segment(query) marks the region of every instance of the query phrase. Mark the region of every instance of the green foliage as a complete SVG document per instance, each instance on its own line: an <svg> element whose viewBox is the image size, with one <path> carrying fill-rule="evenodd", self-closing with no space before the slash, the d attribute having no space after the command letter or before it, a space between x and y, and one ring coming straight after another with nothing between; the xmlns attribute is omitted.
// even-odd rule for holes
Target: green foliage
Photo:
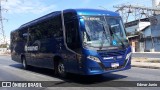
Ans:
<svg viewBox="0 0 160 90"><path fill-rule="evenodd" d="M7 48L7 44L0 44L0 48Z"/></svg>

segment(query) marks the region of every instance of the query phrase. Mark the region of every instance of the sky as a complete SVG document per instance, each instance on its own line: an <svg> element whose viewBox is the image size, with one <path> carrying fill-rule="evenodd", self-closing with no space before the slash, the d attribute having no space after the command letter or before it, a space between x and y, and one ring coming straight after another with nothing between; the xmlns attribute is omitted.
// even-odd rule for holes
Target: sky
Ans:
<svg viewBox="0 0 160 90"><path fill-rule="evenodd" d="M4 1L6 0L2 0L2 9L4 9L2 14L4 19L8 19L3 21L4 25L3 24L6 37L8 40L10 37L10 32L13 30L17 29L21 25L33 20L47 14L52 12L66 9L83 8L103 9L106 9L112 11L116 11L116 9L112 7L115 5L128 4L135 4L147 6L151 7L152 4L151 0L7 0L7 2ZM7 10L7 11L5 10L6 8Z"/></svg>

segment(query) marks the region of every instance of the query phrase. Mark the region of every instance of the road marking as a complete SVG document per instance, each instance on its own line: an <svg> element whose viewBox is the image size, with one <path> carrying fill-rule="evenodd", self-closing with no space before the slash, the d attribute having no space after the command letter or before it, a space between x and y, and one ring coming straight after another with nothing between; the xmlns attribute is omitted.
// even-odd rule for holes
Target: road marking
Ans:
<svg viewBox="0 0 160 90"><path fill-rule="evenodd" d="M0 64L1 69L0 67L0 69L7 72L12 73L12 74L20 77L31 81L36 81L34 80L39 81L63 81L63 80L49 76L40 74L40 73L33 72L21 69L15 68L13 67ZM18 73L20 74L17 74Z"/></svg>

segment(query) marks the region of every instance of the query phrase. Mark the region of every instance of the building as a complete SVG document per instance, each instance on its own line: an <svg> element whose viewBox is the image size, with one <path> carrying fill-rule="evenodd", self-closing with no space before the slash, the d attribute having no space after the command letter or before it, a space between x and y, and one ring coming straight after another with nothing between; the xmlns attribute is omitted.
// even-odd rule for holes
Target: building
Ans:
<svg viewBox="0 0 160 90"><path fill-rule="evenodd" d="M129 22L125 24L126 31L128 35L129 36L134 35L142 30L148 26L150 26L150 22L148 18L144 18L144 19L137 20Z"/></svg>
<svg viewBox="0 0 160 90"><path fill-rule="evenodd" d="M140 37L141 41L140 39L141 46L140 49L141 47L141 52L154 52L153 45L153 40L151 30L151 26L147 26L147 27L142 30L141 29L142 36Z"/></svg>
<svg viewBox="0 0 160 90"><path fill-rule="evenodd" d="M146 19L140 20L140 22L136 21L138 20L130 22L125 24L126 28L126 31L128 35L129 40L133 48L133 51L138 52L160 52L160 15L157 15L150 17L148 23L150 20L150 24L148 24L146 20L148 19ZM145 22L147 23L144 23Z"/></svg>
<svg viewBox="0 0 160 90"><path fill-rule="evenodd" d="M144 19L137 20L130 22L129 22L125 24L127 35L129 39L130 43L132 46L132 51L135 52L141 52L148 51L148 47L151 47L147 45L151 45L147 43L149 42L150 44L150 38L149 41L145 41L145 39L149 38L151 35L150 22L148 18L144 18ZM146 49L145 47L147 47L147 51Z"/></svg>
<svg viewBox="0 0 160 90"><path fill-rule="evenodd" d="M153 40L152 43L153 41L153 47L152 47L155 52L160 52L160 15L155 15L157 16L154 16L150 18L151 22L151 35L153 36L151 36Z"/></svg>
<svg viewBox="0 0 160 90"><path fill-rule="evenodd" d="M6 53L7 49L8 48L0 48L0 54L2 54Z"/></svg>

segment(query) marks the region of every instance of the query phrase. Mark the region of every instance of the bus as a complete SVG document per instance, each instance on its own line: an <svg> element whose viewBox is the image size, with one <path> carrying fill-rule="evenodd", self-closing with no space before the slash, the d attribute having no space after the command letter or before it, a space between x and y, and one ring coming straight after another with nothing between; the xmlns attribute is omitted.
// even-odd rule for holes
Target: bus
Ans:
<svg viewBox="0 0 160 90"><path fill-rule="evenodd" d="M105 10L93 9L68 9L61 11L56 11L41 17L25 24L20 26L19 28L11 32L11 56L12 60L22 63L25 70L30 66L34 66L36 67L52 69L54 73L60 76L65 77L68 73L72 73L82 75L97 75L112 72L127 70L131 68L131 47L127 38L124 26L122 19L118 13L110 11Z"/></svg>

